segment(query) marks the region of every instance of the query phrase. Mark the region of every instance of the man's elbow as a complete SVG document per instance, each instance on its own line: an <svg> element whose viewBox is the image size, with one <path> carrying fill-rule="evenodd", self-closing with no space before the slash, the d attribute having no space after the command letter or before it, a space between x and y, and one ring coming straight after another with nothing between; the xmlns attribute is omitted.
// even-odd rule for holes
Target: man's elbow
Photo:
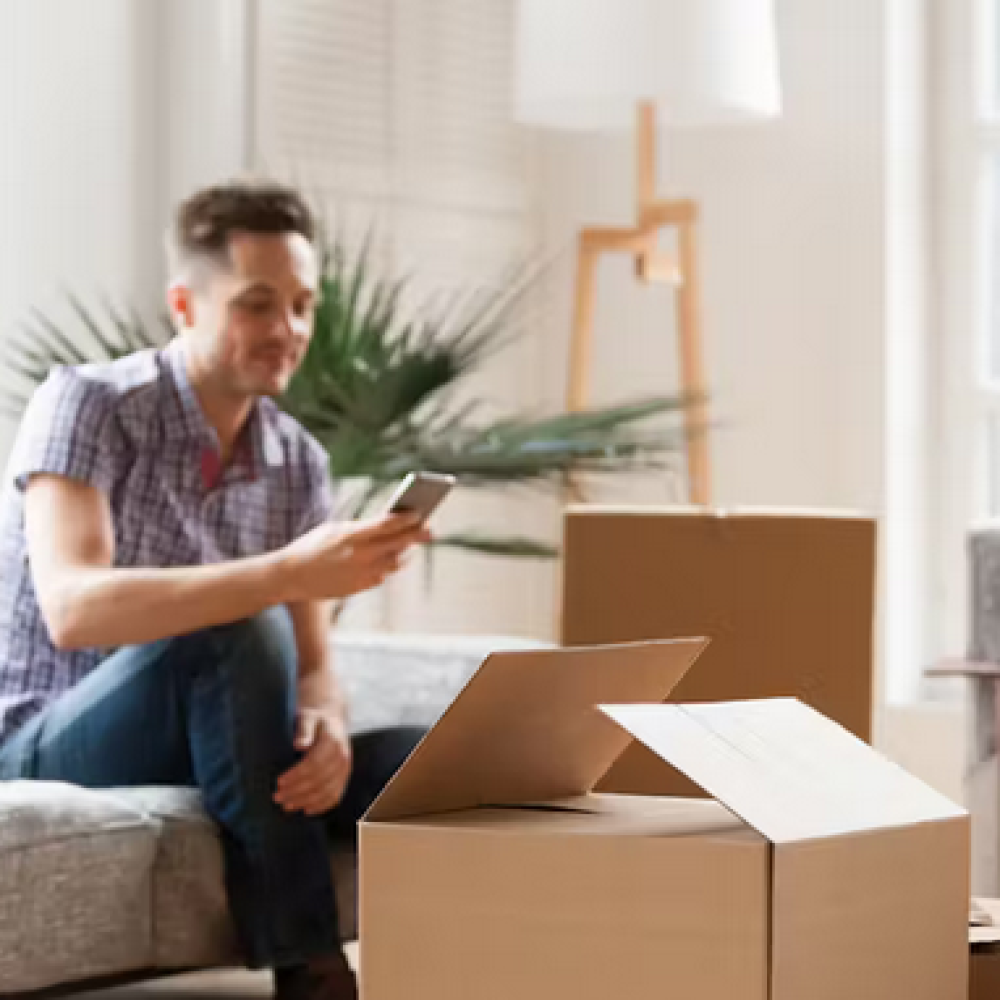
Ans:
<svg viewBox="0 0 1000 1000"><path fill-rule="evenodd" d="M77 609L73 607L72 602L60 597L42 603L42 616L46 626L51 644L59 651L73 651L85 648L89 645L85 632L84 622Z"/></svg>
<svg viewBox="0 0 1000 1000"><path fill-rule="evenodd" d="M71 630L50 627L49 632L50 640L53 647L60 652L75 651L87 648L88 644L84 641L83 637Z"/></svg>

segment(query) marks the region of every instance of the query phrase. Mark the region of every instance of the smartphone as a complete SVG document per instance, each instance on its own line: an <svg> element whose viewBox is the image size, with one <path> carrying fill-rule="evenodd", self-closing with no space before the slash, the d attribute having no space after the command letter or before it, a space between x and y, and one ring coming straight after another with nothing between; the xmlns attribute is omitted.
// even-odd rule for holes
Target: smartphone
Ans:
<svg viewBox="0 0 1000 1000"><path fill-rule="evenodd" d="M390 513L418 513L426 522L456 484L456 478L450 475L422 472L408 474L399 485L393 495L388 508Z"/></svg>

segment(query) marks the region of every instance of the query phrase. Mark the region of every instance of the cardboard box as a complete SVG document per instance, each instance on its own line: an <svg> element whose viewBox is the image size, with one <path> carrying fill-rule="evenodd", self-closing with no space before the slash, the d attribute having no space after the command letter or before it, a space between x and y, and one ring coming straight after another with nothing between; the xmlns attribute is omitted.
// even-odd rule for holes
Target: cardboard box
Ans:
<svg viewBox="0 0 1000 1000"><path fill-rule="evenodd" d="M969 1000L998 1000L1000 996L1000 901L989 899L973 899L969 931L970 953L970 969Z"/></svg>
<svg viewBox="0 0 1000 1000"><path fill-rule="evenodd" d="M360 830L361 977L365 1000L607 1000L608 996L644 1000L965 1000L968 978L968 817L961 809L881 757L846 731L793 699L700 705L661 704L706 644L701 639L606 648L502 653L490 657L373 805ZM592 793L592 788L635 736L706 789L712 801Z"/></svg>
<svg viewBox="0 0 1000 1000"><path fill-rule="evenodd" d="M711 636L712 643L699 666L678 685L672 700L696 702L789 696L798 698L868 742L872 739L877 524L867 517L770 511L724 513L682 508L570 507L565 522L561 642L565 646L582 646L698 635ZM693 795L698 791L640 747L624 756L602 786L604 790Z"/></svg>

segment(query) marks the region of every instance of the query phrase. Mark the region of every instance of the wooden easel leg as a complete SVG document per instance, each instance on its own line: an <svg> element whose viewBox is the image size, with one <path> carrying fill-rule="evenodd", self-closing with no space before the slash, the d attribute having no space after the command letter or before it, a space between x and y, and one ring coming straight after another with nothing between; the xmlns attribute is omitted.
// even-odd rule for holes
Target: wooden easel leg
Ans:
<svg viewBox="0 0 1000 1000"><path fill-rule="evenodd" d="M678 235L678 254L682 279L677 291L678 333L682 388L693 400L685 409L685 424L688 464L689 494L691 502L698 505L708 505L710 501L710 476L705 369L703 356L696 226L695 221L680 225Z"/></svg>
<svg viewBox="0 0 1000 1000"><path fill-rule="evenodd" d="M569 363L569 377L567 391L567 408L570 413L584 410L591 374L595 289L596 255L588 244L586 234L580 234L578 245L574 311L571 333Z"/></svg>

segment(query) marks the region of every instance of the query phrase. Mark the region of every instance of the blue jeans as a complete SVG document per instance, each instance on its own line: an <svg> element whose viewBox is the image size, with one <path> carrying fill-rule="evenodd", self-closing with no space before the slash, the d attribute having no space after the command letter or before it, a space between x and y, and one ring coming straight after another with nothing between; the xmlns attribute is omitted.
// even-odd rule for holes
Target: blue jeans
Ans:
<svg viewBox="0 0 1000 1000"><path fill-rule="evenodd" d="M355 739L353 773L342 802L324 818L286 812L272 800L278 777L302 756L293 746L296 699L297 653L290 617L284 608L275 608L248 620L116 652L83 680L15 733L0 748L0 777L59 780L93 788L144 785L193 785L201 789L207 811L219 825L223 843L230 908L250 967L291 966L341 946L329 858L332 837L355 841L357 820L420 739L420 730L402 728L368 733Z"/></svg>

